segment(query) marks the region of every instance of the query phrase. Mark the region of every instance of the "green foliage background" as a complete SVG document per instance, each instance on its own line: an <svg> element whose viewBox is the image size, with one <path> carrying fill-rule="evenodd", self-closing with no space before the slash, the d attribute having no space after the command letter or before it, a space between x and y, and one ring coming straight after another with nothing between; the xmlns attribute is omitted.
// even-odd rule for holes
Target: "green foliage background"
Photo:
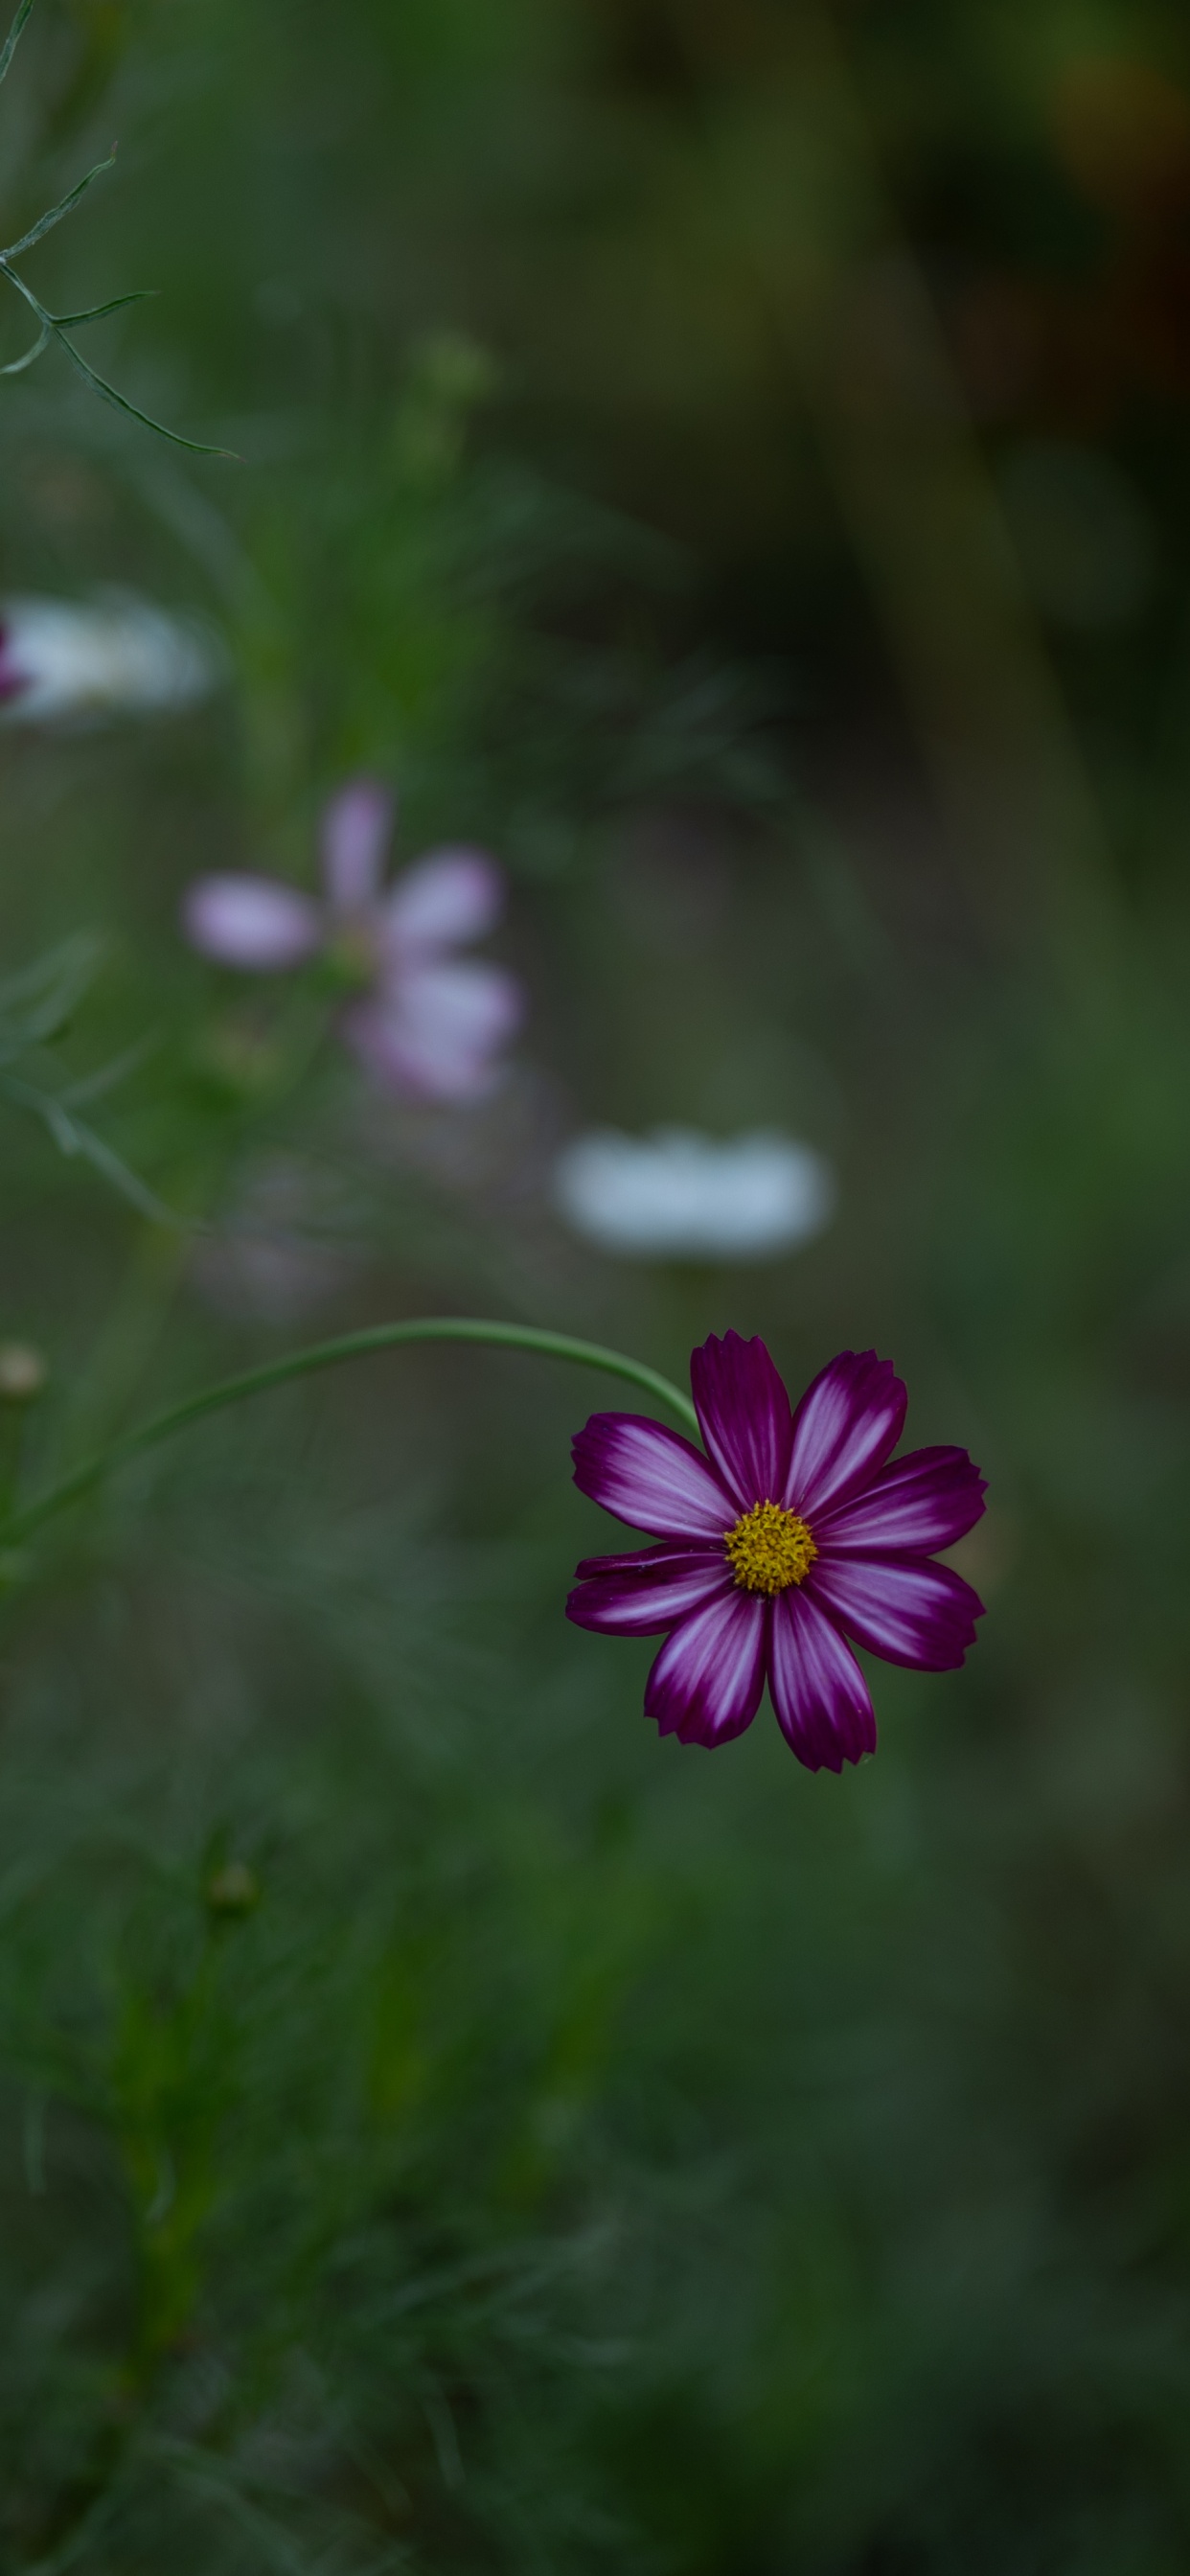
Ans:
<svg viewBox="0 0 1190 2576"><path fill-rule="evenodd" d="M615 1340L677 1376L707 1330L762 1331L795 1389L842 1345L887 1350L910 1382L912 1441L966 1440L991 1477L992 1508L966 1561L992 1606L969 1670L939 1679L877 1668L880 1758L840 1781L799 1772L768 1719L715 1761L656 1740L639 1713L646 1653L568 1629L561 1601L598 1516L570 1488L565 1447L592 1389L525 1358L400 1353L210 1423L5 1567L0 1754L0 2567L14 2575L639 2569L643 2576L1173 2576L1190 2551L1187 1587L1190 1298L1187 958L1190 41L1172 1L971 0L432 0L42 0L0 104L7 229L14 235L119 134L118 171L34 255L39 293L65 311L143 283L162 295L92 333L95 361L148 410L241 461L190 460L93 402L53 355L0 394L0 568L7 593L126 584L208 618L227 641L228 681L206 708L155 726L2 736L0 920L8 972L95 934L28 1077L54 1097L135 1046L144 1052L86 1117L184 1226L153 1224L5 1098L0 1326L48 1353L47 1395L0 1431L30 1486L169 1395L319 1331L404 1311L489 1309ZM402 850L477 837L505 858L514 889L503 946L534 998L514 1079L483 1112L426 1116L367 1102L312 989L233 987L182 948L176 905L196 870L243 864L312 882L320 801L361 763L400 786ZM788 1126L836 1157L840 1216L797 1260L737 1272L617 1267L565 1238L547 1203L549 1157L573 1124Z"/></svg>

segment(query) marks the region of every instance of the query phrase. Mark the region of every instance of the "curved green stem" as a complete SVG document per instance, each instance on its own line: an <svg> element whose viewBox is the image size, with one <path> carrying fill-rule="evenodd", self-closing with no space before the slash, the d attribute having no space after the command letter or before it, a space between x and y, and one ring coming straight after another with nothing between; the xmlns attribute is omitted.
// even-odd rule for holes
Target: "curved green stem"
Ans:
<svg viewBox="0 0 1190 2576"><path fill-rule="evenodd" d="M103 1482L113 1470L207 1414L300 1376L403 1344L436 1340L484 1344L524 1350L590 1367L627 1379L658 1399L697 1435L697 1418L690 1399L652 1367L603 1346L565 1334L525 1325L469 1318L429 1317L376 1325L320 1343L218 1383L156 1415L79 1466L0 1525L0 1545L11 1546Z"/></svg>

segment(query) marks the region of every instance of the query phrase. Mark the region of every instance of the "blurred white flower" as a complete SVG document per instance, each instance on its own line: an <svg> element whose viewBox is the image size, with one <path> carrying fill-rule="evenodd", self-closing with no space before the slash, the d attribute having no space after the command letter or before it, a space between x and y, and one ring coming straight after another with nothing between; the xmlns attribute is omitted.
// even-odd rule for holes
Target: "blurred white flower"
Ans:
<svg viewBox="0 0 1190 2576"><path fill-rule="evenodd" d="M169 712L204 697L218 677L218 653L201 631L131 595L112 593L90 604L35 596L0 601L0 717L10 723L52 723L132 713Z"/></svg>
<svg viewBox="0 0 1190 2576"><path fill-rule="evenodd" d="M642 1139L603 1129L574 1138L554 1166L553 1198L572 1228L606 1250L626 1256L724 1260L774 1257L814 1237L829 1223L837 1196L831 1165L811 1147L771 1131L754 1132L722 1143L682 1128L660 1128Z"/></svg>

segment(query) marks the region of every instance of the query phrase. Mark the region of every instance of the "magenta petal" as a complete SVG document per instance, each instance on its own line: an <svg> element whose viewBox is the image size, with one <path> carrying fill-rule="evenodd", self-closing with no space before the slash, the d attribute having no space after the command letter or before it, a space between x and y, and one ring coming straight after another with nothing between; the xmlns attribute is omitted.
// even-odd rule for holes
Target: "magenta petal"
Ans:
<svg viewBox="0 0 1190 2576"><path fill-rule="evenodd" d="M965 1450L942 1445L910 1453L884 1467L858 1494L815 1518L815 1536L820 1546L834 1553L875 1552L928 1553L956 1542L983 1514L985 1481Z"/></svg>
<svg viewBox="0 0 1190 2576"><path fill-rule="evenodd" d="M323 915L313 899L279 881L245 873L204 876L191 884L183 898L182 919L185 935L193 946L212 959L244 971L277 972L293 967L318 949L324 934Z"/></svg>
<svg viewBox="0 0 1190 2576"><path fill-rule="evenodd" d="M797 1758L812 1771L824 1767L839 1772L844 1761L855 1762L876 1747L876 1722L866 1681L844 1639L804 1589L791 1589L774 1599L769 1647L769 1689L779 1724Z"/></svg>
<svg viewBox="0 0 1190 2576"><path fill-rule="evenodd" d="M951 1569L922 1558L835 1557L824 1552L812 1567L806 1588L858 1642L888 1661L920 1669L943 1670L958 1667L975 1639L974 1621L983 1614L983 1604L970 1586Z"/></svg>
<svg viewBox="0 0 1190 2576"><path fill-rule="evenodd" d="M682 1549L664 1546L618 1557L586 1560L577 1570L583 1579L567 1601L567 1616L582 1627L617 1634L659 1634L716 1595L734 1591L731 1575L720 1548Z"/></svg>
<svg viewBox="0 0 1190 2576"><path fill-rule="evenodd" d="M639 1570L642 1580L650 1580L650 1568L657 1568L662 1577L668 1565L697 1560L717 1567L727 1580L728 1570L720 1548L710 1542L676 1543L664 1541L649 1548L586 1558L580 1561L575 1570L577 1579L583 1581L604 1575Z"/></svg>
<svg viewBox="0 0 1190 2576"><path fill-rule="evenodd" d="M673 1539L722 1540L739 1513L710 1465L686 1439L654 1420L625 1414L598 1414L590 1418L573 1442L574 1478L580 1489L610 1512L638 1528Z"/></svg>
<svg viewBox="0 0 1190 2576"><path fill-rule="evenodd" d="M365 910L378 896L382 881L384 860L393 825L394 801L389 790L379 782L364 777L351 782L331 798L324 811L322 825L323 869L328 898L335 912L350 914Z"/></svg>
<svg viewBox="0 0 1190 2576"><path fill-rule="evenodd" d="M906 1391L889 1362L879 1360L875 1353L842 1352L823 1370L804 1395L795 1414L786 1503L810 1520L857 1489L883 1465L903 1429L907 1400Z"/></svg>
<svg viewBox="0 0 1190 2576"><path fill-rule="evenodd" d="M385 902L383 930L386 952L395 962L444 950L485 936L496 925L503 908L505 880L497 864L481 849L443 848L430 853L404 873Z"/></svg>
<svg viewBox="0 0 1190 2576"><path fill-rule="evenodd" d="M691 1357L692 1390L703 1439L728 1488L744 1510L758 1502L783 1498L789 1470L793 1420L787 1392L762 1339L746 1340L730 1329L722 1339L712 1335Z"/></svg>
<svg viewBox="0 0 1190 2576"><path fill-rule="evenodd" d="M732 1587L682 1620L667 1640L651 1668L645 1692L645 1712L657 1720L661 1734L676 1733L682 1742L716 1746L741 1734L754 1718L764 1685L766 1606L761 1596Z"/></svg>

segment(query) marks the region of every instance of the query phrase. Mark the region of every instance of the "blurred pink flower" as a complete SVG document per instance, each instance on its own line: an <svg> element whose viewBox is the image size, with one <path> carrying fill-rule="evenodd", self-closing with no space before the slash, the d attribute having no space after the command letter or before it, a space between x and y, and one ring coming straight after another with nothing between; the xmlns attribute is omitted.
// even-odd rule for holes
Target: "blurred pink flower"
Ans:
<svg viewBox="0 0 1190 2576"><path fill-rule="evenodd" d="M248 874L217 874L194 880L183 901L183 927L191 945L219 963L257 974L283 972L322 951L364 988L343 1012L342 1035L379 1081L412 1096L450 1101L474 1100L492 1088L499 1051L517 1030L523 1014L523 990L511 973L488 961L459 958L452 952L490 932L503 909L503 878L494 861L480 850L449 846L431 851L388 887L382 876L393 820L393 800L380 784L361 778L342 789L325 809L322 834L323 900L277 880Z"/></svg>

